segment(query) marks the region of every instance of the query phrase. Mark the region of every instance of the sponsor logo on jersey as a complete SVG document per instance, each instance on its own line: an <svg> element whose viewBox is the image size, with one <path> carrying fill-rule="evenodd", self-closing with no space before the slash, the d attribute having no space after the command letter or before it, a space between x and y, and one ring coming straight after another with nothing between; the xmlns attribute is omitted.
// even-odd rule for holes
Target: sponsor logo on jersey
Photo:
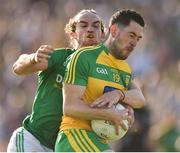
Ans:
<svg viewBox="0 0 180 153"><path fill-rule="evenodd" d="M108 73L106 69L104 68L97 67L96 69L97 73L104 74L104 75L108 75Z"/></svg>
<svg viewBox="0 0 180 153"><path fill-rule="evenodd" d="M58 74L57 73L56 80L57 83L62 83L63 79L62 75Z"/></svg>
<svg viewBox="0 0 180 153"><path fill-rule="evenodd" d="M126 76L125 81L126 87L128 87L130 83L131 76L127 75Z"/></svg>
<svg viewBox="0 0 180 153"><path fill-rule="evenodd" d="M55 88L62 89L63 76L59 74L57 74L56 79L56 81L54 85Z"/></svg>

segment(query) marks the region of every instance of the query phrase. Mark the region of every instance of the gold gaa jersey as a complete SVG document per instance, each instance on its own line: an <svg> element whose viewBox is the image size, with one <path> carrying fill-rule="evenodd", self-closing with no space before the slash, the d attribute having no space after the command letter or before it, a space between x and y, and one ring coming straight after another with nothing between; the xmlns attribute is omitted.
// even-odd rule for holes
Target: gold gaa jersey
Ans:
<svg viewBox="0 0 180 153"><path fill-rule="evenodd" d="M95 100L106 92L111 91L115 89L127 90L129 87L131 83L131 69L128 64L125 60L119 60L115 58L110 54L109 53L107 48L102 44L101 45L82 48L71 55L67 60L67 65L65 74L64 81L67 84L71 84L85 86L87 87L83 96L83 101L88 104L92 103ZM63 119L61 125L61 130L63 130L71 128L75 128L91 130L90 124L90 120L84 120L76 118L65 116L63 116Z"/></svg>

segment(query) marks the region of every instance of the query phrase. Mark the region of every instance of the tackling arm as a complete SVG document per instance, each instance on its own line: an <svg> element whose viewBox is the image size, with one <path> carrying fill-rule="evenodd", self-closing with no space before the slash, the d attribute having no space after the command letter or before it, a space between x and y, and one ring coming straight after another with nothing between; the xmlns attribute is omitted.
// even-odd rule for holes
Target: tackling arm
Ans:
<svg viewBox="0 0 180 153"><path fill-rule="evenodd" d="M13 64L13 72L18 75L24 75L29 74L47 69L48 65L48 63L49 53L52 53L53 49L52 47L47 45L42 45L35 53L29 54L24 54L20 55L20 56L17 61Z"/></svg>
<svg viewBox="0 0 180 153"><path fill-rule="evenodd" d="M142 92L140 88L135 82L136 81L132 81L132 85L130 89L130 90L125 91L125 96L123 101L122 102L127 104L134 108L142 108L145 104L145 97L144 97Z"/></svg>
<svg viewBox="0 0 180 153"><path fill-rule="evenodd" d="M122 121L122 120L127 119L128 121L132 121L133 115L131 111L127 109L120 111L118 111L114 108L113 107L109 108L92 108L88 106L84 101L83 103L82 97L84 93L86 87L81 86L77 85L68 84L64 84L63 91L63 99L64 97L63 103L63 107L64 115L78 118L88 120L94 120L99 119L112 121L116 125L117 129L119 125L126 129L126 127Z"/></svg>
<svg viewBox="0 0 180 153"><path fill-rule="evenodd" d="M104 94L94 101L90 106L96 108L94 107L98 107L100 108L106 105L108 105L108 107L112 107L114 104L118 103L118 102L127 104L133 108L140 108L144 106L145 104L145 99L140 88L139 87L133 80L132 82L131 89L130 89L127 91L113 90L115 91L108 92Z"/></svg>

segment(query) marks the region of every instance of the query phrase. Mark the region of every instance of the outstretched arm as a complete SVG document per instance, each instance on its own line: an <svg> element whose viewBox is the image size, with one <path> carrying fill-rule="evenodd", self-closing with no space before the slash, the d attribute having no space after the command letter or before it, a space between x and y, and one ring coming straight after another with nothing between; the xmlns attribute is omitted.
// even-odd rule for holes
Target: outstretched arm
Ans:
<svg viewBox="0 0 180 153"><path fill-rule="evenodd" d="M48 58L50 57L49 54L53 52L54 49L50 46L46 45L42 45L35 53L29 54L24 54L20 55L20 56L17 61L13 64L13 72L18 75L24 75L29 74L40 71L46 70L48 66Z"/></svg>

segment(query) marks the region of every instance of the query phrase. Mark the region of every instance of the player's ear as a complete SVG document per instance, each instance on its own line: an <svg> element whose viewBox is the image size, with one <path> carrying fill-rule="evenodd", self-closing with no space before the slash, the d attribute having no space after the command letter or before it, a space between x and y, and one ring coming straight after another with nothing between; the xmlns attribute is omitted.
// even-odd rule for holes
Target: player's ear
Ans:
<svg viewBox="0 0 180 153"><path fill-rule="evenodd" d="M112 25L110 28L110 32L113 37L117 36L116 35L117 29L117 25Z"/></svg>
<svg viewBox="0 0 180 153"><path fill-rule="evenodd" d="M104 41L105 39L105 32L102 32L101 36L101 40Z"/></svg>

